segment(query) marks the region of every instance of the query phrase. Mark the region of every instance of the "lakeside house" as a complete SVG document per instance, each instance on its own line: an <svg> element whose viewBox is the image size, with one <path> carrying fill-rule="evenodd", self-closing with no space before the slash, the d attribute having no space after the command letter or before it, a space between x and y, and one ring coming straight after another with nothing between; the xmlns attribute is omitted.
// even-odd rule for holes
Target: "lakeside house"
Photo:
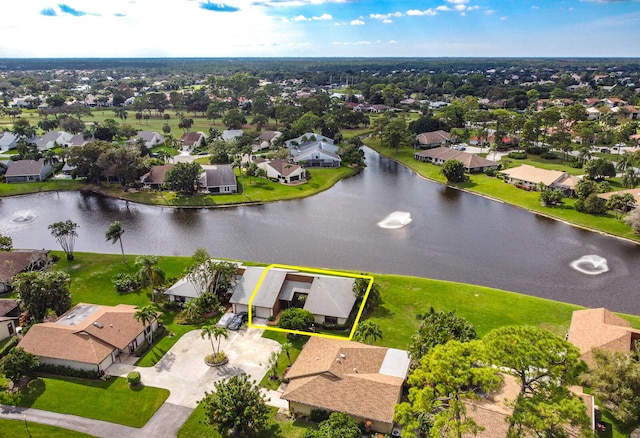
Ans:
<svg viewBox="0 0 640 438"><path fill-rule="evenodd" d="M47 162L43 157L37 160L26 160L10 161L5 175L6 181L8 183L31 182L39 182L43 181L53 173L52 165Z"/></svg>
<svg viewBox="0 0 640 438"><path fill-rule="evenodd" d="M171 163L165 163L164 165L156 166L158 165L151 166L149 172L143 175L140 179L140 183L142 183L144 187L160 190L163 188L167 172L175 166Z"/></svg>
<svg viewBox="0 0 640 438"><path fill-rule="evenodd" d="M287 184L303 182L306 180L306 171L302 166L285 160L277 159L267 161L259 159L255 161L257 166L265 171L267 178L282 184Z"/></svg>
<svg viewBox="0 0 640 438"><path fill-rule="evenodd" d="M538 190L540 183L544 184L544 186L562 190L564 192L570 194L574 191L576 186L580 179L563 171L541 169L526 164L517 167L500 171L505 178L505 182L530 190Z"/></svg>
<svg viewBox="0 0 640 438"><path fill-rule="evenodd" d="M16 334L17 332L16 327L19 327L19 319L21 312L19 307L18 300L12 299L0 299L0 341Z"/></svg>
<svg viewBox="0 0 640 438"><path fill-rule="evenodd" d="M393 418L395 405L400 402L403 387L410 364L408 353L404 350L368 345L355 342L315 337L311 337L292 366L286 373L286 377L289 381L281 397L288 402L290 412L309 416L312 410L323 410L329 412L343 412L359 423L363 423L371 430L389 435L393 429Z"/></svg>
<svg viewBox="0 0 640 438"><path fill-rule="evenodd" d="M10 291L10 286L14 276L23 272L44 269L49 263L49 250L13 250L11 251L0 251L0 293L6 293Z"/></svg>
<svg viewBox="0 0 640 438"><path fill-rule="evenodd" d="M450 134L443 130L436 130L438 131L425 132L420 134L416 136L415 144L416 148L425 149L435 148L448 145L452 143L452 139Z"/></svg>
<svg viewBox="0 0 640 438"><path fill-rule="evenodd" d="M199 180L199 186L213 194L229 194L238 192L237 178L233 169L230 165L202 165L204 171Z"/></svg>
<svg viewBox="0 0 640 438"><path fill-rule="evenodd" d="M478 173L483 172L488 169L492 169L496 170L501 166L497 163L474 154L445 147L435 147L435 148L424 150L414 153L414 159L425 162L429 162L438 165L442 165L448 161L455 159L463 163L466 172L471 173Z"/></svg>
<svg viewBox="0 0 640 438"><path fill-rule="evenodd" d="M247 312L250 300L252 307L253 316L266 319L277 316L281 311L291 307L298 307L309 311L314 314L315 322L319 324L325 323L340 324L346 323L356 301L356 297L353 291L354 279L349 277L341 277L308 273L292 269L272 268L265 273L265 268L239 265L236 285L233 289L230 301L234 313Z"/></svg>

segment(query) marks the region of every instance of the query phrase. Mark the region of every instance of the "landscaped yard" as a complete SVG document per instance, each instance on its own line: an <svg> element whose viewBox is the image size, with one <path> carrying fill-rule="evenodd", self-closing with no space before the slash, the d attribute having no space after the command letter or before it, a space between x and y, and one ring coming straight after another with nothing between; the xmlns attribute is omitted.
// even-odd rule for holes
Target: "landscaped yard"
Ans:
<svg viewBox="0 0 640 438"><path fill-rule="evenodd" d="M276 414L275 408L272 408L274 421L271 422L267 431L257 438L299 438L307 428L314 428L314 426L308 423L282 418ZM200 404L190 416L178 433L178 438L198 438L202 437L217 438L221 438L221 435L211 426L206 425L205 420L205 412Z"/></svg>
<svg viewBox="0 0 640 438"><path fill-rule="evenodd" d="M49 411L74 415L121 424L133 427L142 427L160 407L169 396L169 390L144 386L134 389L130 389L125 378L111 378L105 381L99 380L88 380L63 377L41 377L30 382L26 388L15 394L0 393L0 403L35 408Z"/></svg>
<svg viewBox="0 0 640 438"><path fill-rule="evenodd" d="M92 436L83 433L44 424L30 422L26 422L21 420L14 420L0 419L0 437L25 438L48 438L52 437L71 438L89 438Z"/></svg>

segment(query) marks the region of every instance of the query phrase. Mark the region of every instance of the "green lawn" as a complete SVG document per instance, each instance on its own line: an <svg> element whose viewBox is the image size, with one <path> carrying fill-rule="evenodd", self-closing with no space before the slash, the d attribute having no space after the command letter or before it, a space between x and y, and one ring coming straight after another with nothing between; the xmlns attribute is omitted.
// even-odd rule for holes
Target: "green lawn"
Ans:
<svg viewBox="0 0 640 438"><path fill-rule="evenodd" d="M504 202L585 228L640 242L640 237L633 233L632 229L621 220L615 218L615 214L592 215L576 211L573 207L575 200L571 198L565 198L561 206L543 207L538 198L539 192L521 190L494 177L490 177L483 174L472 174L467 182L456 184L451 184L451 186L490 197ZM400 149L397 153L394 149L381 147L378 140L370 138L366 144L384 155L400 162L424 177L445 184L446 180L444 176L440 174L440 166L415 160L413 156L415 150L407 148ZM512 168L528 160L512 160ZM620 187L618 179L612 179L611 184L614 188ZM542 167L537 161L529 161L530 164ZM547 168L557 168L560 166L552 164ZM581 169L572 169L573 174ZM566 166L564 170L572 168Z"/></svg>
<svg viewBox="0 0 640 438"><path fill-rule="evenodd" d="M310 428L314 428L313 424L282 418L278 415L276 409L272 407L272 412L274 420L269 424L268 429L265 433L261 434L258 438L299 438L306 429ZM178 433L178 438L199 438L203 437L214 438L221 438L221 435L211 426L205 425L205 414L202 406L198 405Z"/></svg>
<svg viewBox="0 0 640 438"><path fill-rule="evenodd" d="M55 412L74 415L121 424L133 427L142 427L160 407L169 396L169 390L143 386L137 389L130 389L125 378L111 378L106 381L100 381L77 379L62 377L41 377L30 382L25 389L15 394L0 393L1 403L34 408Z"/></svg>
<svg viewBox="0 0 640 438"><path fill-rule="evenodd" d="M20 183L0 183L0 197L29 194L33 193L53 191L80 190L86 186L83 182L75 180L48 180L44 182Z"/></svg>
<svg viewBox="0 0 640 438"><path fill-rule="evenodd" d="M22 420L14 420L0 419L0 437L25 438L47 438L51 437L72 438L88 438L93 436L87 434L44 424L30 422L26 422Z"/></svg>
<svg viewBox="0 0 640 438"><path fill-rule="evenodd" d="M282 376L285 370L296 360L308 338L309 337L303 336L297 337L296 339L292 340L287 339L287 335L285 333L269 330L265 330L263 337L275 340L281 344L289 341L293 346L289 352L289 356L288 358L284 350L280 354L278 360L277 372L279 376ZM279 387L280 383L278 380L271 380L269 377L270 373L266 374L260 383L260 386L269 389L275 390ZM289 362L289 357L291 360L291 364Z"/></svg>

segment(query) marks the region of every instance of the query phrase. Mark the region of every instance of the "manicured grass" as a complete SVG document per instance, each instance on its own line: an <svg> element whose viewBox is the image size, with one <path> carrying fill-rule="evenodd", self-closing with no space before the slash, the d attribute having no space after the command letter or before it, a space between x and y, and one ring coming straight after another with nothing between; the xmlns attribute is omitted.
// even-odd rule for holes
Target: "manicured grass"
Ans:
<svg viewBox="0 0 640 438"><path fill-rule="evenodd" d="M315 430L315 426L309 423L283 418L277 414L277 410L272 408L272 416L274 419L270 423L266 432L258 436L258 438L297 438L301 437L305 430L310 428ZM178 438L199 438L203 437L214 438L221 438L221 435L216 431L214 427L210 426L205 423L205 413L202 405L198 405L191 415L181 428L178 434Z"/></svg>
<svg viewBox="0 0 640 438"><path fill-rule="evenodd" d="M640 237L633 233L632 229L620 219L616 219L614 214L592 215L576 211L573 207L575 200L571 198L565 198L562 205L545 207L540 204L538 192L521 190L496 178L489 177L484 174L472 174L467 182L449 185L493 198L504 202L585 228L640 242ZM440 166L415 160L413 156L414 151L408 148L400 149L397 153L394 149L381 147L378 139L367 139L367 145L384 155L400 162L424 177L443 184L447 181L440 173ZM618 179L612 179L611 184L613 188L620 187ZM513 160L511 164L523 162L527 160Z"/></svg>
<svg viewBox="0 0 640 438"><path fill-rule="evenodd" d="M76 180L56 180L50 179L44 182L18 183L0 183L0 197L17 195L21 195L42 192L57 191L78 190L82 189L86 186L83 182Z"/></svg>
<svg viewBox="0 0 640 438"><path fill-rule="evenodd" d="M169 396L169 390L144 386L134 389L130 389L125 378L111 378L105 381L86 380L61 377L41 377L30 382L25 389L15 394L10 395L6 393L1 394L2 403L40 409L55 412L74 415L121 424L133 427L142 427L160 407Z"/></svg>
<svg viewBox="0 0 640 438"><path fill-rule="evenodd" d="M125 192L120 185L112 184L103 184L98 187L94 186L93 189L108 195L140 203L167 206L183 206L205 207L231 205L247 203L261 203L301 198L313 195L328 189L340 180L355 174L357 170L345 167L331 169L310 169L311 178L308 182L298 185L285 185L262 178L251 178L239 177L238 182L241 193L225 195L185 195L173 192L144 190L134 191L129 190Z"/></svg>
<svg viewBox="0 0 640 438"><path fill-rule="evenodd" d="M84 433L49 425L31 422L26 423L22 420L14 420L0 419L0 437L25 438L48 438L52 437L71 438L88 438L93 436Z"/></svg>
<svg viewBox="0 0 640 438"><path fill-rule="evenodd" d="M277 372L279 376L282 376L285 370L293 363L294 363L300 352L309 338L306 336L299 336L292 340L288 339L285 333L268 330L265 331L262 337L275 340L281 344L289 342L294 346L289 351L291 362L289 364L289 359L284 351L281 352L278 358ZM269 378L270 372L264 376L260 383L260 386L269 389L275 390L279 387L280 383L278 380L272 380Z"/></svg>

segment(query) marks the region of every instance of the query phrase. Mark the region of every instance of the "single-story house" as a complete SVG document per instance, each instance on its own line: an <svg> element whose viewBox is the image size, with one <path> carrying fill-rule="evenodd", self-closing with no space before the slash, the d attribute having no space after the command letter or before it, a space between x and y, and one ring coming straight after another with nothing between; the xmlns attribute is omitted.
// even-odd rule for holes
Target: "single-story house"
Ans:
<svg viewBox="0 0 640 438"><path fill-rule="evenodd" d="M51 131L46 133L42 136L35 139L34 142L39 150L46 150L61 146L64 147L68 146L70 142L74 135L63 131Z"/></svg>
<svg viewBox="0 0 640 438"><path fill-rule="evenodd" d="M640 206L640 188L634 188L632 189L628 189L597 194L597 196L603 199L608 200L611 196L616 195L620 195L631 194L634 198L636 202L636 206Z"/></svg>
<svg viewBox="0 0 640 438"><path fill-rule="evenodd" d="M18 345L27 351L38 356L41 363L64 366L82 370L102 372L117 360L121 355L132 354L143 344L151 332L158 327L157 317L149 326L145 326L134 318L137 307L129 305L104 306L80 303L54 321L33 325Z"/></svg>
<svg viewBox="0 0 640 438"><path fill-rule="evenodd" d="M416 147L422 149L435 148L448 145L452 142L451 136L448 132L441 130L435 131L422 133L416 136Z"/></svg>
<svg viewBox="0 0 640 438"><path fill-rule="evenodd" d="M224 130L221 135L222 140L227 141L233 141L242 136L244 132L240 129L236 129L234 130Z"/></svg>
<svg viewBox="0 0 640 438"><path fill-rule="evenodd" d="M311 337L286 375L289 382L281 398L288 401L290 411L296 414L309 415L312 410L323 410L329 412L342 412L348 415L358 423L362 422L373 431L388 434L392 432L395 405L400 402L403 387L410 363L407 351L363 344L355 342L315 337Z"/></svg>
<svg viewBox="0 0 640 438"><path fill-rule="evenodd" d="M275 145L278 139L282 136L282 132L276 131L267 130L263 131L255 141L252 148L253 152L256 152L260 150L267 149Z"/></svg>
<svg viewBox="0 0 640 438"><path fill-rule="evenodd" d="M0 341L16 334L16 328L18 325L21 312L19 306L18 301L13 299L0 299Z"/></svg>
<svg viewBox="0 0 640 438"><path fill-rule="evenodd" d="M0 293L5 293L9 291L11 282L14 276L25 271L40 270L49 265L48 250L13 250L11 251L0 251Z"/></svg>
<svg viewBox="0 0 640 438"><path fill-rule="evenodd" d="M0 133L0 151L7 151L11 149L15 149L17 146L17 142L20 137L16 134L9 132Z"/></svg>
<svg viewBox="0 0 640 438"><path fill-rule="evenodd" d="M175 165L171 163L165 163L164 165L158 166L152 166L149 172L144 175L140 178L140 182L146 187L154 189L162 189L164 185L165 178L168 171Z"/></svg>
<svg viewBox="0 0 640 438"><path fill-rule="evenodd" d="M503 170L500 173L504 175L506 182L533 190L537 190L540 183L548 187L560 189L567 193L573 192L580 179L563 171L547 170L524 164L514 168Z"/></svg>
<svg viewBox="0 0 640 438"><path fill-rule="evenodd" d="M309 148L298 152L293 158L293 162L304 166L305 167L339 167L342 159L335 153L328 150L324 150L321 145L316 148Z"/></svg>
<svg viewBox="0 0 640 438"><path fill-rule="evenodd" d="M320 324L324 323L345 324L355 304L356 299L353 289L354 278L314 274L297 271L292 269L272 268L267 271L257 292L256 288L264 272L264 268L258 267L240 266L238 270L238 277L230 301L235 313L247 311L249 303L255 290L255 296L251 303L253 316L266 319L277 316L279 312L291 307L298 307L309 311L314 314L316 323Z"/></svg>
<svg viewBox="0 0 640 438"><path fill-rule="evenodd" d="M83 146L90 142L93 142L94 140L93 136L86 138L85 138L84 134L76 134L72 136L73 137L69 140L68 145L69 147L74 146Z"/></svg>
<svg viewBox="0 0 640 438"><path fill-rule="evenodd" d="M163 135L157 132L153 131L140 131L131 141L131 143L136 143L139 139L143 140L146 147L149 148L160 145L164 143L165 139Z"/></svg>
<svg viewBox="0 0 640 438"><path fill-rule="evenodd" d="M328 137L318 134L312 132L308 132L296 138L285 141L285 147L291 150L303 145L309 144L317 142L321 142L325 144L334 145L335 141ZM337 152L337 145L333 152Z"/></svg>
<svg viewBox="0 0 640 438"><path fill-rule="evenodd" d="M184 276L165 291L164 294L168 296L171 302L184 303L191 301L191 300L199 297L202 293L202 287L198 282L194 281L188 276Z"/></svg>
<svg viewBox="0 0 640 438"><path fill-rule="evenodd" d="M42 158L38 160L19 160L14 162L10 162L5 175L7 183L26 182L37 182L42 181L52 174L53 170L51 164L45 162L46 159Z"/></svg>
<svg viewBox="0 0 640 438"><path fill-rule="evenodd" d="M226 194L237 193L238 191L236 175L233 169L230 165L203 165L204 172L199 181L200 186L212 193Z"/></svg>
<svg viewBox="0 0 640 438"><path fill-rule="evenodd" d="M592 349L596 347L616 352L631 352L635 341L640 341L640 330L631 328L631 323L605 308L590 309L578 310L573 312L567 340L573 344L580 350L581 358L590 366L594 365Z"/></svg>
<svg viewBox="0 0 640 438"><path fill-rule="evenodd" d="M187 150L190 149L201 146L206 139L205 133L201 132L185 132L180 139L183 149Z"/></svg>
<svg viewBox="0 0 640 438"><path fill-rule="evenodd" d="M421 161L430 162L434 164L441 165L450 160L455 159L463 163L467 172L472 173L476 173L483 172L488 169L498 169L500 165L495 162L471 153L452 149L445 147L436 147L436 148L424 150L414 153L414 159Z"/></svg>
<svg viewBox="0 0 640 438"><path fill-rule="evenodd" d="M304 168L297 164L285 160L276 159L268 161L256 161L256 165L266 171L266 177L272 180L279 182L283 184L287 184L306 180L306 172Z"/></svg>

